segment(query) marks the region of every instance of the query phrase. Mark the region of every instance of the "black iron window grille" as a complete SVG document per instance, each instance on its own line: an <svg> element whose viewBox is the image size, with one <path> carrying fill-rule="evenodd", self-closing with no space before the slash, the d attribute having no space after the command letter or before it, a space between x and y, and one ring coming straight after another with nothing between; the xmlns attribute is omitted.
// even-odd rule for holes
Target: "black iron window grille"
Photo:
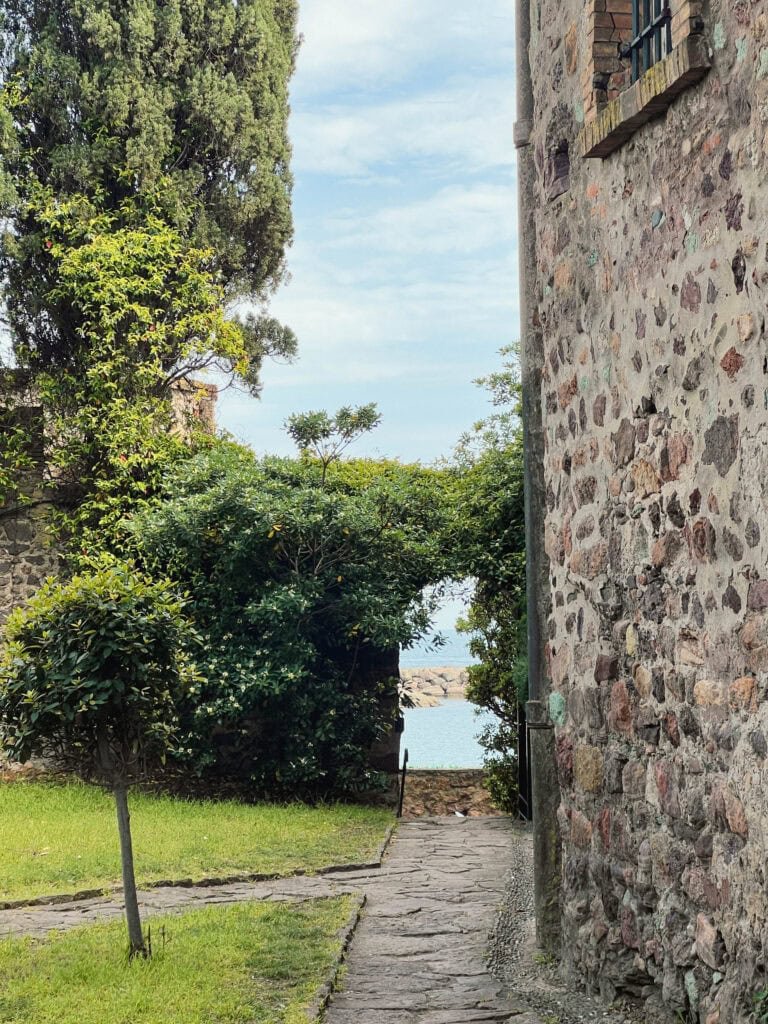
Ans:
<svg viewBox="0 0 768 1024"><path fill-rule="evenodd" d="M632 41L620 48L620 56L625 59L631 57L632 67L632 82L637 81L643 73L672 51L672 14L670 6L662 0L632 0Z"/></svg>

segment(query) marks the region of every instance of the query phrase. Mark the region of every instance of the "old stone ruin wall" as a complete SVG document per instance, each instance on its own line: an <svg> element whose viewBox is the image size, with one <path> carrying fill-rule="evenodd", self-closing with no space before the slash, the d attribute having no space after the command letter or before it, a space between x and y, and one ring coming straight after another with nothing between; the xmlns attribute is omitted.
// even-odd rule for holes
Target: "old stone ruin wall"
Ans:
<svg viewBox="0 0 768 1024"><path fill-rule="evenodd" d="M57 573L58 558L48 527L52 506L45 484L45 472L42 463L36 472L30 470L22 487L23 501L0 508L0 627L13 608L22 603L35 592L46 578ZM217 390L215 386L182 380L175 383L172 390L172 405L178 429L186 435L194 426L214 433ZM42 452L42 440L31 435L39 430L42 412L35 404L35 395L17 374L19 381L14 407L30 428L30 444Z"/></svg>
<svg viewBox="0 0 768 1024"><path fill-rule="evenodd" d="M6 510L0 508L0 627L6 619L11 610L32 595L47 577L55 574L57 570L57 557L48 535L47 526L51 506L40 497L33 497L29 506Z"/></svg>
<svg viewBox="0 0 768 1024"><path fill-rule="evenodd" d="M768 11L763 0L688 4L696 9L697 45L712 63L710 72L676 96L665 116L639 128L605 160L583 158L585 105L581 78L594 44L594 15L609 12L612 0L541 0L533 5L532 61L535 101L533 132L538 175L535 226L538 264L536 320L544 335L541 397L545 427L546 549L550 561L551 613L546 624L549 685L561 794L563 956L568 969L610 998L617 990L656 1000L670 1018L730 1024L747 1021L753 992L768 985L768 346L766 327L768 272Z"/></svg>

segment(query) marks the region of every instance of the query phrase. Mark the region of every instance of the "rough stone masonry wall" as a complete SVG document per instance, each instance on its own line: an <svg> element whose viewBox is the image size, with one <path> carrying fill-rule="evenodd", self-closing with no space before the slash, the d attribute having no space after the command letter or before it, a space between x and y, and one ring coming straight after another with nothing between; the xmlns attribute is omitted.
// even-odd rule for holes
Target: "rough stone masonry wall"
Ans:
<svg viewBox="0 0 768 1024"><path fill-rule="evenodd" d="M22 489L27 501L19 506L0 507L0 627L10 612L34 593L45 579L58 571L58 557L48 530L48 523L52 507L45 488L43 467L36 475L32 472ZM177 429L183 434L189 433L193 424L211 432L215 432L216 386L182 380L173 384L172 403ZM23 391L20 386L18 394L22 409L30 411L35 397L29 390Z"/></svg>
<svg viewBox="0 0 768 1024"><path fill-rule="evenodd" d="M558 819L563 840L563 948L567 967L607 995L621 989L661 1001L669 1013L710 1024L736 1024L747 1019L752 992L768 984L768 343L768 4L763 0L713 0L702 5L703 34L713 69L676 98L666 116L642 128L605 161L582 159L577 141L584 117L580 72L587 49L581 0L532 0L533 136L539 180L535 225L538 254L538 316L546 341L542 383L552 611L548 628L548 666L562 800Z"/></svg>
<svg viewBox="0 0 768 1024"><path fill-rule="evenodd" d="M43 581L57 571L57 558L55 550L51 547L46 527L50 506L43 501L39 505L33 495L33 504L14 511L0 509L0 626L4 622L11 610L35 592Z"/></svg>

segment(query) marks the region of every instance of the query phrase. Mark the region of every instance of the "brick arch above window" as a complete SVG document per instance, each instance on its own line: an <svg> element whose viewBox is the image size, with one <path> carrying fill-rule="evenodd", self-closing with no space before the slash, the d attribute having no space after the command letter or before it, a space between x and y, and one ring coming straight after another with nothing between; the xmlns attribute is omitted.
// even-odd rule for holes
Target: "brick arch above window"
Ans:
<svg viewBox="0 0 768 1024"><path fill-rule="evenodd" d="M585 125L581 135L581 149L585 157L605 157L621 146L642 125L664 113L679 93L705 76L711 66L703 33L702 0L586 0L585 15L586 50L582 68L582 85ZM663 16L664 25L637 54L634 61L628 50L638 31L646 26L650 14L651 19Z"/></svg>

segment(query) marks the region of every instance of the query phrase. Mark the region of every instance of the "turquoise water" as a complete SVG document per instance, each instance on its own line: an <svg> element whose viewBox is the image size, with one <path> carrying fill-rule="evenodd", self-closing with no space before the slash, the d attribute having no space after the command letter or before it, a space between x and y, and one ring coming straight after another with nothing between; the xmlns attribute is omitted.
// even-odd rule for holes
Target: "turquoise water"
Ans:
<svg viewBox="0 0 768 1024"><path fill-rule="evenodd" d="M488 711L477 714L474 705L465 700L451 699L436 707L408 709L404 710L405 726L400 751L409 750L409 768L478 768L483 766L483 751L475 737L493 717Z"/></svg>
<svg viewBox="0 0 768 1024"><path fill-rule="evenodd" d="M476 737L494 717L488 712L477 713L474 705L465 700L450 699L436 707L408 709L404 711L405 727L400 751L409 750L409 766L413 768L480 768L483 764L483 752ZM446 601L436 617L435 630L441 632L445 643L435 650L426 642L401 653L400 664L405 668L465 667L476 661L470 653L466 636L457 632L454 625L457 618L466 611L466 599L458 598Z"/></svg>
<svg viewBox="0 0 768 1024"><path fill-rule="evenodd" d="M441 631L445 641L444 645L435 650L425 643L401 652L400 663L403 668L462 667L472 664L475 660L470 653L466 636L451 629Z"/></svg>
<svg viewBox="0 0 768 1024"><path fill-rule="evenodd" d="M435 616L432 632L441 634L445 644L434 650L427 639L410 649L401 652L400 665L406 668L452 667L464 667L476 662L470 653L466 635L457 633L455 623L459 617L466 615L467 609L467 596L446 598Z"/></svg>

